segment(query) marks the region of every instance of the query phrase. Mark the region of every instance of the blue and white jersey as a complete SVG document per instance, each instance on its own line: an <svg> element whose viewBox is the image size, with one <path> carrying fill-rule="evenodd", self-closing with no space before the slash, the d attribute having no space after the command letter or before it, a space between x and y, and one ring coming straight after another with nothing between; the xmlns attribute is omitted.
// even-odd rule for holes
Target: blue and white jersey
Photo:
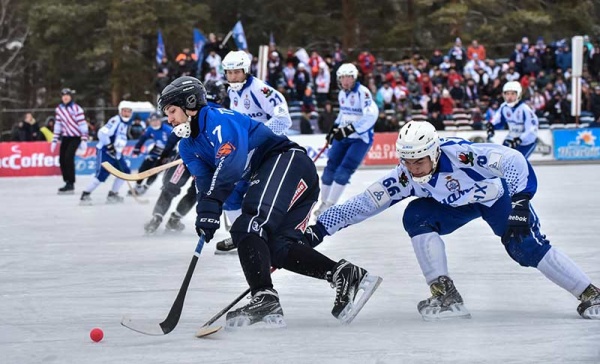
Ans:
<svg viewBox="0 0 600 364"><path fill-rule="evenodd" d="M515 150L501 145L488 143L473 143L461 138L440 138L441 154L437 169L428 183L422 184L415 182L405 165L400 164L386 174L361 193L341 204L332 206L319 216L318 220L322 223L330 234L350 225L355 224L375 215L410 196L433 198L440 203L452 206L460 206L470 204L481 204L490 207L505 193L509 194L524 193L532 197L537 189L537 181L534 171L523 155ZM508 191L506 191L502 180L505 181Z"/></svg>
<svg viewBox="0 0 600 364"><path fill-rule="evenodd" d="M139 139L134 148L141 148L148 139L153 140L154 144L148 154L154 156L160 156L162 152L165 148L167 144L170 135L173 129L171 126L163 122L159 129L155 129L151 127L147 127L145 131Z"/></svg>
<svg viewBox="0 0 600 364"><path fill-rule="evenodd" d="M504 101L496 113L490 121L494 126L499 124L506 123L508 126L509 132L506 139L520 138L523 145L528 145L533 143L537 140L538 124L539 126L538 118L529 106L521 100L513 107L508 106Z"/></svg>
<svg viewBox="0 0 600 364"><path fill-rule="evenodd" d="M339 107L340 112L334 123L341 127L345 127L351 124L355 127L356 132L349 135L348 138L359 139L366 143L372 142L374 131L374 126L378 117L379 111L368 88L356 81L354 87L348 91L341 90L338 95Z"/></svg>
<svg viewBox="0 0 600 364"><path fill-rule="evenodd" d="M292 123L287 103L283 95L279 92L259 79L248 74L246 82L240 91L235 91L229 88L228 92L230 100L230 108L255 120L265 123L275 134L280 135L286 134Z"/></svg>
<svg viewBox="0 0 600 364"><path fill-rule="evenodd" d="M185 138L180 141L179 152L185 164L192 175L196 177L196 183L199 191L207 191L198 199L212 199L223 203L232 192L235 184L242 179L249 180L251 175L261 165L264 160L273 155L294 148L303 149L283 135L275 135L267 126L244 115L228 109L205 106L200 111L198 115L192 119L192 134L195 135L194 130L199 130L198 136Z"/></svg>
<svg viewBox="0 0 600 364"><path fill-rule="evenodd" d="M111 118L108 121L103 127L101 127L97 134L98 138L98 142L95 147L99 150L102 150L107 144L113 144L114 147L117 154L117 159L121 157L122 152L127 143L127 134L129 123L124 122L119 115L116 115Z"/></svg>

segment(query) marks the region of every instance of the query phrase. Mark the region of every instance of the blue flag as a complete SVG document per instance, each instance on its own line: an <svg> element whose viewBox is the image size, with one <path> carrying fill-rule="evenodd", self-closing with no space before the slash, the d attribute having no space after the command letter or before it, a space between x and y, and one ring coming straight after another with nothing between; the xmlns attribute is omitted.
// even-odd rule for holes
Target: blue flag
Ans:
<svg viewBox="0 0 600 364"><path fill-rule="evenodd" d="M195 28L193 30L193 35L194 51L197 58L198 66L199 67L201 66L203 59L203 49L206 43L206 37L201 33L199 29Z"/></svg>
<svg viewBox="0 0 600 364"><path fill-rule="evenodd" d="M158 36L156 52L156 61L158 65L162 62L162 58L166 56L165 46L164 43L161 31L159 29L158 34Z"/></svg>
<svg viewBox="0 0 600 364"><path fill-rule="evenodd" d="M269 44L271 45L275 45L275 41L274 37L273 32L270 32L269 40Z"/></svg>
<svg viewBox="0 0 600 364"><path fill-rule="evenodd" d="M234 41L239 51L240 50L245 50L248 48L247 43L246 37L243 29L241 21L238 21L235 25L232 31L233 35Z"/></svg>

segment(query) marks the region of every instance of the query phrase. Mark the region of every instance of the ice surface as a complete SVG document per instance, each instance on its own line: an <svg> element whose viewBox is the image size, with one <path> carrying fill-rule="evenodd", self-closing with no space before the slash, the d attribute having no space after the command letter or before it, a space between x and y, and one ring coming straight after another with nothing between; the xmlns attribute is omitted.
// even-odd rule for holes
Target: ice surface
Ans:
<svg viewBox="0 0 600 364"><path fill-rule="evenodd" d="M194 334L201 325L245 290L246 284L236 255L214 255L214 242L205 246L192 281L179 326L171 334L160 337L144 336L120 326L122 314L157 323L163 320L174 300L198 240L193 230L194 213L183 218L188 228L180 235L143 236L143 223L151 218L152 206L158 196L160 181L147 192L152 204L141 206L128 197L123 205L108 205L104 203L113 178L93 192L94 207L78 207L79 194L91 177L78 177L76 196L58 196L55 191L63 184L60 177L0 178L0 363L426 363L600 363L600 322L581 319L576 312L577 299L550 282L534 269L521 267L510 259L484 222L474 221L445 239L450 272L473 318L446 322L423 322L416 309L417 302L429 295L406 233L402 230L401 217L404 202L365 222L343 230L318 248L334 260L345 258L384 278L382 285L351 325L343 326L330 315L335 293L326 282L279 271L272 276L279 292L288 327L280 330L252 330L233 333L221 331L206 339L194 339ZM600 169L597 165L537 166L539 189L533 202L549 240L581 266L597 285L600 281ZM384 171L367 169L356 172L342 199L361 191ZM106 335L101 343L92 343L88 332L94 327L101 327ZM224 231L219 231L215 242L227 236Z"/></svg>

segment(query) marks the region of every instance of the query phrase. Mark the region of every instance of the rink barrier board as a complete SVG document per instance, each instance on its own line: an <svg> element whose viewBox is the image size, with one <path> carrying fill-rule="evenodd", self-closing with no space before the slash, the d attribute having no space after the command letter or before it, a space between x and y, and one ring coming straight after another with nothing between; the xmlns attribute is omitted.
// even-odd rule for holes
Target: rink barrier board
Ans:
<svg viewBox="0 0 600 364"><path fill-rule="evenodd" d="M580 129L543 129L538 132L538 144L535 151L528 159L533 163L540 162L567 161L600 161L600 129L590 128ZM11 177L44 176L60 175L58 148L52 154L50 150L50 143L44 142L30 142L22 143L6 142L0 144L0 177ZM398 163L395 148L397 133L375 133L374 142L363 162L363 166L392 166ZM89 142L85 155L75 157L76 174L81 175L94 174L96 169L96 142ZM309 135L294 135L289 138L306 149L309 157L313 160L323 147L325 140L325 134L313 134ZM147 142L142 149L142 154L136 157L131 157L136 141L129 141L123 151L127 163L132 170L137 170L143 161L145 156L143 152L152 145L152 141ZM440 137L460 137L476 142L485 142L487 135L486 131L439 131ZM507 130L499 130L491 140L495 143L501 144L507 134ZM327 161L327 149L315 163L318 168L325 168Z"/></svg>

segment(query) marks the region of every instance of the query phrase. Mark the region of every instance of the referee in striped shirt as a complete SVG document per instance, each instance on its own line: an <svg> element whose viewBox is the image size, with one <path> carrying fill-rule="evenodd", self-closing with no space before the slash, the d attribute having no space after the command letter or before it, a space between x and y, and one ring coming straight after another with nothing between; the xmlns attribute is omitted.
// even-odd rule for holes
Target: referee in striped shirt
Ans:
<svg viewBox="0 0 600 364"><path fill-rule="evenodd" d="M75 156L78 151L83 153L87 150L88 128L83 109L79 105L74 102L72 97L75 91L65 87L61 92L62 103L57 106L55 110L55 120L54 135L51 146L51 151L53 154L60 137L60 153L59 160L61 171L65 186L58 189L58 194L74 194L75 172Z"/></svg>

